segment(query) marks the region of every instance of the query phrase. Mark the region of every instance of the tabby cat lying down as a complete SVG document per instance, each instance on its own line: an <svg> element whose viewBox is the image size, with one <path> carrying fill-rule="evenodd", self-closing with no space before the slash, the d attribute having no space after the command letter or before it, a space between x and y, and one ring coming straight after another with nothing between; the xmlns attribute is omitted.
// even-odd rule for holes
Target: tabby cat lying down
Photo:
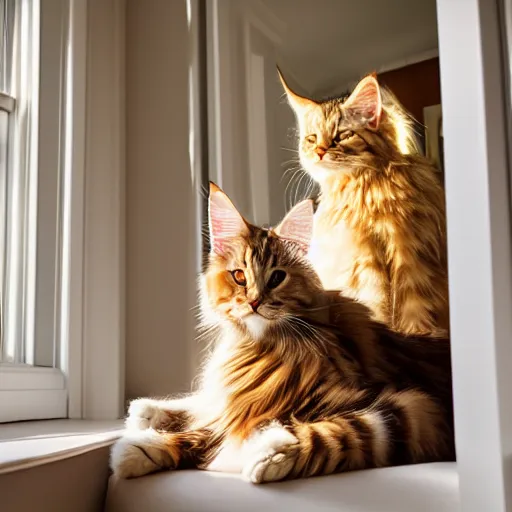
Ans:
<svg viewBox="0 0 512 512"><path fill-rule="evenodd" d="M201 279L201 303L204 324L214 338L212 352L203 370L198 392L171 400L137 399L130 404L126 435L113 446L111 464L116 475L127 478L167 469L195 468L240 472L249 482L260 483L374 467L454 459L449 340L400 336L370 318L369 310L357 302L323 290L320 281L305 257L312 229L313 209L309 200L298 204L275 229L261 229L246 222L223 192L212 183L210 191L210 227L212 247L208 269Z"/></svg>

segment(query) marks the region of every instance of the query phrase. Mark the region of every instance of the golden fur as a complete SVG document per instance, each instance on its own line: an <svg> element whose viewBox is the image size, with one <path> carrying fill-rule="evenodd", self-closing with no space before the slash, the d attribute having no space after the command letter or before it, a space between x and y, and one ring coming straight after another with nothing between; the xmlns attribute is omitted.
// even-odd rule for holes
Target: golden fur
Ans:
<svg viewBox="0 0 512 512"><path fill-rule="evenodd" d="M405 337L370 319L369 310L363 305L336 292L326 292L305 256L312 227L313 209L309 201L298 204L275 230L260 229L246 222L223 193L212 184L210 203L210 227L212 234L212 250L208 268L202 280L202 308L206 332L212 337L213 348L203 370L201 383L196 393L180 399L158 401L143 399L132 402L127 423L130 432L117 443L112 452L112 468L121 477L133 477L159 470L192 467L227 470L229 450L233 450L236 468L251 482L257 483L388 465L453 459L453 443L449 340L420 337Z"/></svg>
<svg viewBox="0 0 512 512"><path fill-rule="evenodd" d="M340 290L346 296L359 300L372 310L374 318L405 334L423 334L446 335L449 327L448 292L444 195L438 171L419 151L410 118L392 94L379 86L374 75L362 79L348 99L333 99L317 102L298 96L283 82L290 104L296 113L300 135L299 153L302 165L320 186L321 191L315 222L310 258L326 289Z"/></svg>

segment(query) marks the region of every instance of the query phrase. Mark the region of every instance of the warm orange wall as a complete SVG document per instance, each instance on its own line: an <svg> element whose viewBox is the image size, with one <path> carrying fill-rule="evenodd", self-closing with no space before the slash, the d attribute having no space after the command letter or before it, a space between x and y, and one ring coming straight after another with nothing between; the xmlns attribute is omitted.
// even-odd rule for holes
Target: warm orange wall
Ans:
<svg viewBox="0 0 512 512"><path fill-rule="evenodd" d="M388 87L397 97L404 106L418 121L423 122L423 107L441 103L439 62L439 58L434 58L411 65L402 68L379 74L379 82Z"/></svg>

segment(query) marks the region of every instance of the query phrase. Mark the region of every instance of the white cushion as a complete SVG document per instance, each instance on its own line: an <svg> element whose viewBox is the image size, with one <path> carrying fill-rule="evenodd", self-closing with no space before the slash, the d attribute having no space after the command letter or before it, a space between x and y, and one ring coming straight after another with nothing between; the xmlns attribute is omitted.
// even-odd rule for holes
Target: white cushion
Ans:
<svg viewBox="0 0 512 512"><path fill-rule="evenodd" d="M272 484L256 485L247 483L236 475L196 471L185 471L167 472L130 480L121 480L111 476L107 498L106 512L162 512L187 511L224 512L228 511L245 512L303 511L372 512L450 512L459 510L458 476L455 463L433 463L362 471Z"/></svg>

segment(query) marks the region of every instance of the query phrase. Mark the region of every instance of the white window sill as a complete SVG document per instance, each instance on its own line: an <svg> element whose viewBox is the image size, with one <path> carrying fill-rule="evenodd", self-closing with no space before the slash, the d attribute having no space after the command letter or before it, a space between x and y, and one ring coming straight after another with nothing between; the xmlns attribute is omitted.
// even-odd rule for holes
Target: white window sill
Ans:
<svg viewBox="0 0 512 512"><path fill-rule="evenodd" d="M4 424L0 426L0 474L29 468L81 454L113 443L123 433L123 421L49 420L51 421L36 421Z"/></svg>
<svg viewBox="0 0 512 512"><path fill-rule="evenodd" d="M39 420L59 418L67 417L67 398L66 383L64 375L60 370L54 368L36 367L28 365L0 364L0 416L0 422L10 422L28 420Z"/></svg>

